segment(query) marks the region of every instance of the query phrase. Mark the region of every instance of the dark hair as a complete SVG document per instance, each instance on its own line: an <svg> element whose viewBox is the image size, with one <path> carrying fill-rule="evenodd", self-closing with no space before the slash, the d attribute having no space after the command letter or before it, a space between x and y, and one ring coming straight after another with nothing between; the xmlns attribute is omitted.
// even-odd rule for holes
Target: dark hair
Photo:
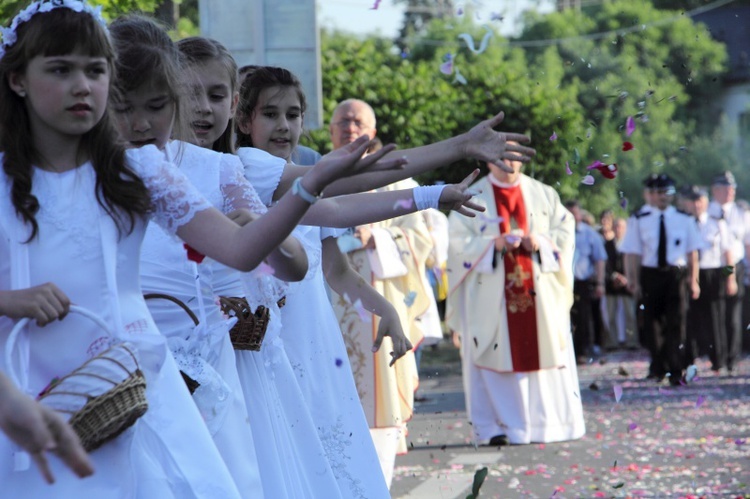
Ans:
<svg viewBox="0 0 750 499"><path fill-rule="evenodd" d="M110 26L113 45L117 56L116 66L117 76L113 101L124 98L126 93L136 90L148 84L164 88L175 106L175 118L173 135L184 137L191 132L188 122L188 116L182 112L181 104L184 100L186 89L184 85L182 55L163 27L151 18L136 14L119 17Z"/></svg>
<svg viewBox="0 0 750 499"><path fill-rule="evenodd" d="M295 89L299 98L302 112L306 111L306 102L305 95L300 82L296 76L288 70L280 67L260 66L247 71L240 88L240 99L236 114L236 123L252 120L253 113L258 104L259 97L262 91L268 88L279 87L291 87ZM235 147L253 147L252 138L235 127L235 131L237 138Z"/></svg>
<svg viewBox="0 0 750 499"><path fill-rule="evenodd" d="M187 65L198 65L213 61L218 61L224 65L230 84L230 98L232 98L237 88L238 78L238 68L236 62L226 47L216 40L203 37L189 37L177 42L177 47L184 57ZM234 122L231 117L222 135L211 145L213 150L226 153L233 153L232 138Z"/></svg>
<svg viewBox="0 0 750 499"><path fill-rule="evenodd" d="M578 201L574 199L569 200L564 202L564 207L568 209L570 209L576 207L580 207L580 205Z"/></svg>
<svg viewBox="0 0 750 499"><path fill-rule="evenodd" d="M33 228L29 240L35 239L39 229L35 216L40 206L39 200L32 193L32 165L42 160L35 149L31 133L30 121L25 101L12 90L8 80L11 74L26 72L28 62L36 56L62 56L78 51L93 57L105 57L111 73L110 86L114 75L114 53L105 29L88 13L79 13L67 8L59 8L43 13L38 13L17 28L17 42L7 49L0 63L0 148L3 152L3 170L12 182L11 197L15 211ZM109 114L106 110L101 120L90 130L81 136L79 151L86 151L96 173L96 200L114 220L120 232L133 230L136 217L144 216L150 209L150 196L144 183L126 164L123 144L117 142L117 134Z"/></svg>

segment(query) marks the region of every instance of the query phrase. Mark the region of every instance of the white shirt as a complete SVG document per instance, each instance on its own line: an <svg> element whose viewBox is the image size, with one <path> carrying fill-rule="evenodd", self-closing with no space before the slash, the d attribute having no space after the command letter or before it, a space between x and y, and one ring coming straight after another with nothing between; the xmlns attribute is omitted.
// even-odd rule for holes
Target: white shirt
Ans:
<svg viewBox="0 0 750 499"><path fill-rule="evenodd" d="M726 220L727 225L732 239L732 256L735 261L730 264L735 264L743 259L745 252L745 245L750 244L750 214L738 206L735 202L727 203L720 205L717 201L712 201L709 206L708 211L709 215Z"/></svg>
<svg viewBox="0 0 750 499"><path fill-rule="evenodd" d="M657 268L660 224L660 218L663 213L665 222L667 245L666 257L669 266L687 266L687 254L702 247L700 235L694 217L678 211L673 206L669 206L663 211L651 206L646 206L632 216L628 223L628 229L621 247L623 253L641 255L643 267Z"/></svg>
<svg viewBox="0 0 750 499"><path fill-rule="evenodd" d="M728 265L732 265L733 262L727 263L724 257L726 252L732 249L732 239L729 233L725 220L711 216L707 213L703 213L698 219L698 227L704 246L699 252L699 268L704 269L714 269Z"/></svg>

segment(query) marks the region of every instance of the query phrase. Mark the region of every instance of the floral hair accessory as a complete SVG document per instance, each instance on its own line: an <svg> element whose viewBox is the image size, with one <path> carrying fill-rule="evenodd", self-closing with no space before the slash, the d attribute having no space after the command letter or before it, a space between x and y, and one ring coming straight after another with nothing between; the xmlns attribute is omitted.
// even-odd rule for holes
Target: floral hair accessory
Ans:
<svg viewBox="0 0 750 499"><path fill-rule="evenodd" d="M39 13L44 13L59 8L67 8L76 12L84 12L89 14L107 30L107 25L105 20L102 15L102 10L101 6L91 6L84 0L38 0L33 2L27 7L14 17L10 26L6 28L0 26L0 33L2 37L0 44L0 60L5 54L6 50L15 44L17 40L16 29L23 23L28 21L35 15Z"/></svg>

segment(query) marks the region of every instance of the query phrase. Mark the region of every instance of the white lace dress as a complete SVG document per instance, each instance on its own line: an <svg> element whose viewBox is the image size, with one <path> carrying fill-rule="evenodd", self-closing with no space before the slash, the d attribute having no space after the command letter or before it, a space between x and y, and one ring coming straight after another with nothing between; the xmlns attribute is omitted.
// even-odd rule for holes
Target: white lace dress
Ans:
<svg viewBox="0 0 750 499"><path fill-rule="evenodd" d="M159 293L174 297L188 306L199 320L198 327L182 308L172 302L162 298L146 300L158 329L168 338L168 344L181 370L200 384L192 395L235 482L243 497L256 498L263 494L249 417L236 366L233 348L227 332L233 323L226 319L217 305L213 291L211 265L207 263L199 264L189 260L183 242L157 225L151 224L147 230L141 253L141 281L144 294ZM184 142L172 141L167 147L167 155L211 204L225 214L241 207L257 213L265 212L265 208L252 187L242 174L242 165L236 157L216 152Z"/></svg>
<svg viewBox="0 0 750 499"><path fill-rule="evenodd" d="M148 412L127 431L90 454L97 473L81 481L52 457L51 465L57 481L52 487L44 483L36 469L14 471L14 445L4 436L0 436L0 481L3 497L43 498L89 497L94 498L238 498L239 494L188 392L172 357L168 352L142 297L138 275L139 250L146 226L145 220L138 220L133 231L120 237L112 220L97 203L95 192L95 172L89 163L71 171L55 173L35 169L33 173L33 192L40 202L38 235L29 245L20 245L28 236L27 228L15 217L9 198L10 181L0 173L0 288L7 290L53 282L75 303L97 313L113 326L117 335L134 343L141 349L141 367L147 379ZM28 360L24 390L36 396L55 376L63 376L82 364L109 337L85 318L72 315L42 328L31 325L27 329L28 358L18 352L13 356ZM209 206L183 176L164 160L164 155L153 146L127 152L128 163L143 179L151 193L156 221L170 231L189 221L195 213ZM13 322L5 316L0 319L0 369L8 370L5 360L5 343ZM28 257L28 265L18 264Z"/></svg>
<svg viewBox="0 0 750 499"><path fill-rule="evenodd" d="M338 230L299 225L298 229L308 254L309 270L304 280L291 286L287 294L286 304L281 310L282 327L281 335L301 389L343 496L349 498L390 498L389 493L357 391L342 334L328 297L322 270L322 238L338 236ZM239 155L245 167L245 175L256 188L261 199L270 203L285 164L277 163L265 168L258 160L262 157L256 149L240 148Z"/></svg>

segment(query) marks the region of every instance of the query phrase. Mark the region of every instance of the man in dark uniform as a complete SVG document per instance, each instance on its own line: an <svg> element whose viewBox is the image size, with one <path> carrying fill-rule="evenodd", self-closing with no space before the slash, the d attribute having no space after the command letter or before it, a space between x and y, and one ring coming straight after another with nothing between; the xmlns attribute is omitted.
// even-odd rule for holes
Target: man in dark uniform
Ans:
<svg viewBox="0 0 750 499"><path fill-rule="evenodd" d="M672 205L675 192L674 179L663 173L651 179L649 190L654 205L645 207L631 217L626 235L621 247L622 253L634 255L627 268L628 289L636 297L641 296L645 346L651 351L651 363L649 377L660 380L667 376L672 385L680 385L684 364L683 350L686 334L686 316L688 301L688 291L692 299L697 299L700 294L698 279L698 258L697 249L702 246L694 217L676 210Z"/></svg>

